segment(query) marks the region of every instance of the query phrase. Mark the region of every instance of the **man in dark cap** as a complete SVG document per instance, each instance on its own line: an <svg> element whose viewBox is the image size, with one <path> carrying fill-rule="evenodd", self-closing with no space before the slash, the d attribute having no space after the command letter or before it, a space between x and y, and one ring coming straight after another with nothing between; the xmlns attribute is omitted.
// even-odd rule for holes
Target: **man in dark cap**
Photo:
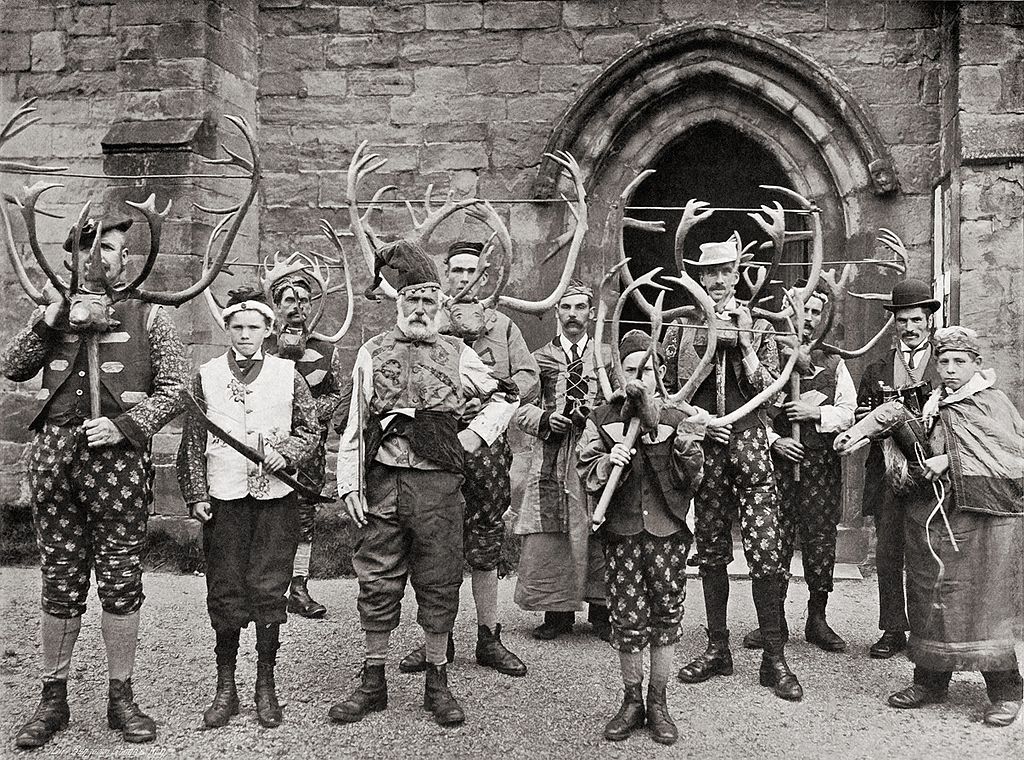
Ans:
<svg viewBox="0 0 1024 760"><path fill-rule="evenodd" d="M353 391L346 428L340 439L337 469L338 489L348 513L358 527L353 564L359 583L358 609L365 640L365 660L359 688L329 710L334 722L354 722L387 706L385 668L391 631L398 627L406 580L410 578L417 597L417 621L425 632L425 706L442 727L462 724L465 714L448 687L446 648L458 608L463 565L463 474L468 456L501 438L518 405L511 383L504 392L475 351L456 338L439 334L442 318L440 281L431 259L416 244L403 240L388 246L386 262L399 273L389 278L399 292L396 325L360 347L352 373ZM470 399L477 400L478 412L466 428L459 425Z"/></svg>
<svg viewBox="0 0 1024 760"><path fill-rule="evenodd" d="M330 422L341 401L342 390L335 371L335 345L311 335L308 322L312 312L313 297L326 297L323 281L307 261L297 258L290 263L281 262L267 272L262 284L265 292L270 299L276 315L273 333L266 340L264 348L268 354L293 360L297 370L307 382L316 406L316 416L321 426L320 443L314 455L308 459L304 471L309 485L316 489L322 489L325 481L326 444ZM288 612L319 620L327 615L327 608L310 595L307 585L318 504L299 496L299 512L302 535L295 556L292 578L288 594Z"/></svg>
<svg viewBox="0 0 1024 760"><path fill-rule="evenodd" d="M887 481L881 442L871 444L866 462L862 509L863 515L873 517L876 530L876 570L879 593L879 629L884 633L868 650L871 657L882 659L891 657L906 647L906 633L909 629L904 582L904 510L902 499ZM933 315L940 307L927 283L916 279L907 279L894 285L890 301L882 306L894 316L897 345L881 359L866 368L858 388L856 419L863 418L882 395L925 383L933 387L938 385L936 358L930 340L933 328Z"/></svg>
<svg viewBox="0 0 1024 760"><path fill-rule="evenodd" d="M79 634L93 567L102 608L101 625L110 679L107 716L109 727L119 729L125 742L147 742L156 738L156 723L134 703L132 681L143 597L141 556L152 495L153 468L150 451L150 438L179 412L179 395L188 372L188 357L169 317L158 307L136 300L123 300L112 306L110 328L97 336L101 414L92 415L86 335L70 328L67 302L51 288L46 290L50 302L33 317L30 326L15 335L0 357L0 371L11 381L24 382L43 372L30 429L35 433L28 450L28 478L43 578L41 627L42 699L34 715L21 728L14 743L21 748L41 747L68 722L67 681L74 646ZM103 272L91 266L90 256L80 256L82 290L103 293L105 286L122 284L128 253L125 236L131 220L103 223L99 249ZM85 252L94 244L99 223L91 219L83 226L78 245ZM70 234L63 247L70 252L74 242Z"/></svg>
<svg viewBox="0 0 1024 760"><path fill-rule="evenodd" d="M503 516L511 506L510 472L512 464L512 452L504 432L492 442L467 456L463 489L466 506L465 511L464 548L467 562L472 569L471 586L477 614L478 636L475 654L477 663L511 676L525 676L527 671L526 665L503 645L497 607L498 576L497 571L505 535ZM482 315L482 324L477 334L460 336L486 364L495 378L511 381L517 386L520 398L530 398L537 393L538 367L519 329L508 316L495 310L485 309ZM455 295L475 280L483 243L461 241L451 244L446 259L445 277L448 295ZM408 654L399 664L402 672L420 672L426 666L422 645ZM471 399L466 406L463 424L471 420L479 404ZM448 644L448 661L454 658L454 640Z"/></svg>

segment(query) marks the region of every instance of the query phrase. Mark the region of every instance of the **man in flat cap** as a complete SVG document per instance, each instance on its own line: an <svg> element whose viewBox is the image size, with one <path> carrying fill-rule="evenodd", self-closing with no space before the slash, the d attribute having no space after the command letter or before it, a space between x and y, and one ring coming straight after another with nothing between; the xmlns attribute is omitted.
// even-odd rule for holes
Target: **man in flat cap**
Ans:
<svg viewBox="0 0 1024 760"><path fill-rule="evenodd" d="M498 568L505 536L504 515L511 506L510 473L513 455L505 432L493 441L468 455L465 464L465 480L462 489L466 504L464 549L467 562L472 569L471 586L477 614L478 634L475 655L477 663L511 676L524 676L528 670L520 658L506 648L500 637L501 631L497 610ZM538 368L519 329L507 315L492 309L484 309L479 333L459 335L489 367L494 378L512 381L517 386L521 400L536 394ZM477 269L483 249L483 243L461 241L451 244L446 257L445 278L448 295L454 295L467 287L477 277ZM400 663L400 671L409 673L422 671L425 666L424 648L420 646L408 654ZM463 427L478 409L478 402L470 399L465 409ZM448 662L454 659L454 640L448 643ZM483 277L477 284L477 289L486 281Z"/></svg>
<svg viewBox="0 0 1024 760"><path fill-rule="evenodd" d="M387 705L385 667L391 630L397 628L407 576L411 581L417 597L417 621L425 632L425 706L440 726L462 724L465 714L448 687L446 648L458 608L463 566L464 473L468 458L481 447L491 445L502 436L518 405L513 385L498 382L476 352L459 339L439 334L442 317L440 280L432 261L416 244L402 239L386 250L388 263L399 272L390 279L399 291L396 326L370 340L359 349L352 375L354 389L346 427L340 441L337 469L338 491L358 529L353 564L359 583L358 609L365 640L365 659L360 686L328 713L335 722L355 722ZM466 428L459 425L470 399L478 399L478 412Z"/></svg>
<svg viewBox="0 0 1024 760"><path fill-rule="evenodd" d="M936 360L930 340L933 328L933 315L940 307L928 284L920 280L909 278L894 285L890 301L882 307L893 314L897 345L880 360L867 366L858 387L856 418L861 419L887 394L923 384L933 387L938 385ZM883 635L869 648L870 657L888 659L906 647L908 625L904 579L904 510L902 499L887 481L881 442L871 443L866 462L862 506L863 515L873 517L876 531L876 570L879 595L879 628Z"/></svg>
<svg viewBox="0 0 1024 760"><path fill-rule="evenodd" d="M785 660L778 601L784 570L781 565L782 541L780 504L767 434L766 408L773 402L769 400L729 426L710 425L704 442L705 476L695 495L696 553L704 592L709 641L706 651L681 669L677 676L685 683L698 683L718 675L731 675L733 667L726 622L729 594L728 564L733 560L732 522L739 514L744 553L749 566L753 599L764 646L760 672L760 684L771 687L780 699L801 700L802 688ZM687 262L698 268L700 283L715 303L715 310L728 324L721 332L715 357L700 380L691 403L719 416L733 412L773 382L779 371L778 351L767 321L753 322L748 308L737 301L734 293L739 279L740 247L737 234L727 241L701 244L699 260ZM666 336L669 386L682 385L695 371L706 342L707 332L692 324L670 328Z"/></svg>
<svg viewBox="0 0 1024 760"><path fill-rule="evenodd" d="M50 303L33 316L30 326L15 335L0 357L0 371L10 380L24 383L43 371L30 425L33 435L28 452L28 478L43 579L41 625L42 699L35 713L20 729L14 743L21 748L41 747L68 723L67 678L86 603L91 573L94 568L102 610L101 630L106 650L109 679L107 721L128 742L149 742L156 738L156 723L135 704L132 683L143 595L141 553L144 546L153 479L150 439L179 412L179 397L188 372L187 354L168 315L158 307L138 300L121 300L112 307L110 329L98 335L100 415L92 416L86 335L72 330L68 320L68 302L48 286ZM99 243L102 273L91 267L87 256L81 256L80 284L83 290L103 294L105 287L123 284L128 252L125 239L132 220L105 222L89 219L80 233L80 250L89 250L101 228ZM71 252L73 231L63 246Z"/></svg>
<svg viewBox="0 0 1024 760"><path fill-rule="evenodd" d="M523 538L514 600L523 610L544 612L543 623L533 631L534 638L548 641L572 630L576 613L586 601L589 619L597 636L609 640L608 608L605 603L604 564L600 541L591 535L589 509L576 472L576 445L590 411L601 401L593 340L588 331L594 316L593 291L579 281L571 281L556 306L559 335L533 353L540 372L540 398L521 405L515 420L520 429L537 439L533 447L522 500L513 530Z"/></svg>
<svg viewBox="0 0 1024 760"><path fill-rule="evenodd" d="M295 361L296 369L306 381L316 405L316 417L321 426L319 446L304 468L305 482L316 490L322 489L325 482L326 445L330 422L341 401L342 392L335 366L335 345L310 334L309 322L314 297L326 297L324 283L306 261L297 260L290 264L281 263L268 271L262 284L276 314L274 330L263 346L267 353ZM299 496L301 537L295 557L291 582L288 594L288 612L315 619L325 618L328 609L310 595L307 585L318 504Z"/></svg>

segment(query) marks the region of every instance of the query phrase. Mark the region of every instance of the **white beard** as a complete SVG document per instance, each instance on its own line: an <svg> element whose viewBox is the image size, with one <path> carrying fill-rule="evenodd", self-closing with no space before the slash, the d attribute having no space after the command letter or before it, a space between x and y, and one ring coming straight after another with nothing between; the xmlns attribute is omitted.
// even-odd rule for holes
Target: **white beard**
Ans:
<svg viewBox="0 0 1024 760"><path fill-rule="evenodd" d="M399 302L397 308L397 328L407 337L414 340L422 340L434 338L439 334L442 317L442 310L439 308L433 318L426 317L427 323L425 324L412 322L412 315L407 317L403 315L401 302Z"/></svg>

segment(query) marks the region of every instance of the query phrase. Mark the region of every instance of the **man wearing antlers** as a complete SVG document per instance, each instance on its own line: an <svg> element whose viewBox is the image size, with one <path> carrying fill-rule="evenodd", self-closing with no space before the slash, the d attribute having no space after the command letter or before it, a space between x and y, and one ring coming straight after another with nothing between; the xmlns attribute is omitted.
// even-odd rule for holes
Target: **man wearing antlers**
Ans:
<svg viewBox="0 0 1024 760"><path fill-rule="evenodd" d="M186 352L169 317L160 308L139 300L121 300L111 307L109 328L98 335L99 417L91 413L87 332L76 332L69 321L68 301L50 287L45 294L49 302L11 342L0 357L0 370L8 379L22 383L43 372L31 426L34 434L28 453L28 477L43 578L41 628L42 698L34 715L20 729L14 742L21 748L41 747L68 723L67 681L73 650L79 634L94 565L102 608L101 631L107 655L109 682L107 721L127 742L144 742L156 739L156 723L135 704L132 687L141 606L143 601L141 553L144 546L153 475L149 439L180 411L178 400L189 368ZM126 235L132 220L104 223L88 218L77 237L78 250L87 251L98 240L101 266L81 255L80 290L95 294L122 283L128 254ZM76 247L74 227L63 247L70 252Z"/></svg>
<svg viewBox="0 0 1024 760"><path fill-rule="evenodd" d="M267 353L294 361L297 370L307 382L316 406L316 417L321 426L320 442L315 453L308 461L303 472L314 489L322 489L325 481L326 443L330 422L341 401L341 388L335 374L335 345L310 334L309 324L314 296L326 297L325 283L310 263L297 258L292 264L278 263L267 272L262 284L273 305L276 316L274 333L268 338L264 347ZM310 596L307 586L315 522L318 505L300 497L300 515L301 537L295 557L292 578L288 594L288 612L315 619L324 618L328 609Z"/></svg>
<svg viewBox="0 0 1024 760"><path fill-rule="evenodd" d="M709 425L705 442L705 477L695 496L696 552L704 592L709 640L707 651L679 670L678 678L685 683L697 683L734 672L727 625L729 586L727 566L732 560L732 521L739 513L744 551L749 566L753 598L764 645L759 681L785 700L801 700L802 687L786 663L779 616L782 541L779 500L766 430L766 404L728 426ZM699 269L699 282L715 304L715 310L725 322L713 362L709 363L690 403L718 415L727 415L773 383L779 372L778 350L766 320L753 321L749 308L736 300L735 293L740 277L741 252L737 233L726 241L701 244L699 261L686 261ZM703 342L706 349L706 332L695 323L669 327L666 337L670 384L683 385L698 366Z"/></svg>
<svg viewBox="0 0 1024 760"><path fill-rule="evenodd" d="M464 498L462 488L467 459L481 447L493 445L503 434L518 405L512 382L497 381L475 351L458 339L438 333L442 319L440 279L432 261L416 243L402 239L381 253L398 274L394 281L398 292L396 325L360 347L353 370L353 391L347 426L340 440L337 470L338 488L348 513L358 527L353 563L359 582L358 608L365 639L365 660L359 688L329 710L332 721L350 723L387 707L385 668L391 631L398 627L406 580L411 577L418 603L417 620L425 632L425 688L423 705L441 726L459 725L466 717L448 686L446 650L458 608L463 565ZM470 399L477 399L477 413L466 428L459 426Z"/></svg>
<svg viewBox="0 0 1024 760"><path fill-rule="evenodd" d="M510 474L513 454L503 431L493 442L467 455L462 490L466 502L465 513L464 548L466 560L472 569L471 586L477 614L478 636L475 654L477 663L514 677L526 676L527 668L520 658L506 648L500 638L501 626L497 621L498 566L505 535L504 515L511 506ZM536 394L538 367L519 329L508 316L488 307L473 319L460 321L459 337L478 354L495 378L514 382L521 398L528 398ZM446 258L445 276L449 296L470 288L471 293L485 281L477 270L485 245L478 242L458 241L450 245ZM407 673L422 672L426 666L425 648L421 646L408 654L400 663L400 670ZM469 423L480 407L478 399L468 399L463 415L462 427ZM450 639L447 646L448 662L454 660L454 640ZM469 311L474 312L478 304L469 304Z"/></svg>

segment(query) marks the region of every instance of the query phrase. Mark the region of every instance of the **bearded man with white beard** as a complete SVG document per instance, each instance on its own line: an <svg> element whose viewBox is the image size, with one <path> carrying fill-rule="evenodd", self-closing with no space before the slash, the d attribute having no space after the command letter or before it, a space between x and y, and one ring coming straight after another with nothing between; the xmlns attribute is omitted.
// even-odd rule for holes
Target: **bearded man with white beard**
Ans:
<svg viewBox="0 0 1024 760"><path fill-rule="evenodd" d="M359 687L329 710L334 722L351 723L387 706L385 667L391 630L398 626L406 578L410 577L417 599L417 621L424 630L427 661L424 704L440 726L460 725L464 720L463 710L448 688L445 648L457 614L463 565L463 520L465 504L461 491L465 457L483 445L490 445L505 431L519 403L514 384L496 380L477 353L456 338L438 334L442 317L440 279L432 261L418 245L404 239L391 245L384 258L399 274L391 280L399 291L396 326L366 342L358 351L352 375L353 391L346 428L341 437L337 465L338 492L358 529L353 564L359 583L358 609L365 638L365 659ZM459 421L470 399L479 399L482 407L467 428L459 431Z"/></svg>

